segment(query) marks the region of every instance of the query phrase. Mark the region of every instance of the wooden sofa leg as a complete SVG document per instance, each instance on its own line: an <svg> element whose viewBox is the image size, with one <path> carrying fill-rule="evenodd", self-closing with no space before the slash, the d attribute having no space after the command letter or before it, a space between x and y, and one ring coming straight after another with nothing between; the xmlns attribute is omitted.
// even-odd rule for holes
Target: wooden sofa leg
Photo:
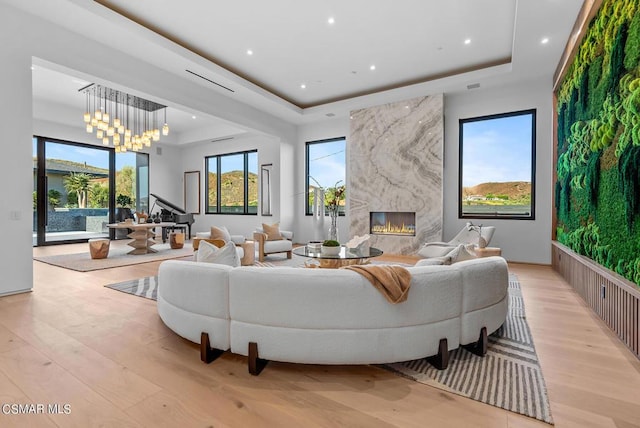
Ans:
<svg viewBox="0 0 640 428"><path fill-rule="evenodd" d="M269 360L260 359L258 353L258 346L256 342L249 342L248 347L248 370L250 374L255 376L259 375L264 368L267 364Z"/></svg>
<svg viewBox="0 0 640 428"><path fill-rule="evenodd" d="M292 251L287 251L287 259L291 259L292 257Z"/></svg>
<svg viewBox="0 0 640 428"><path fill-rule="evenodd" d="M449 359L448 343L446 338L442 338L444 339L440 339L439 345L438 352L435 356L429 357L428 356L427 361L439 370L443 370L448 367Z"/></svg>
<svg viewBox="0 0 640 428"><path fill-rule="evenodd" d="M221 355L222 355L224 351L215 348L211 348L210 343L209 334L202 331L201 336L201 342L200 347L201 361L202 361L208 364L215 360Z"/></svg>
<svg viewBox="0 0 640 428"><path fill-rule="evenodd" d="M483 357L487 352L488 340L486 327L482 327L480 331L479 338L477 342L469 344L464 346L468 351L473 353L476 355Z"/></svg>

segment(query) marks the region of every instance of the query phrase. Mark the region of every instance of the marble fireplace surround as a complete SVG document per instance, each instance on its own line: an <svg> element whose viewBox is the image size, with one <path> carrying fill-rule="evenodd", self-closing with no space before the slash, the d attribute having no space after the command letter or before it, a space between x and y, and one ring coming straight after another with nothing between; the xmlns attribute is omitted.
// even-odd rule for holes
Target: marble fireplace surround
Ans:
<svg viewBox="0 0 640 428"><path fill-rule="evenodd" d="M429 96L352 111L348 156L348 188L350 228L350 236L367 234L370 230L370 211L412 211L416 213L416 236L380 235L371 235L371 245L390 253L403 254L415 254L423 242L442 240L443 198L443 94Z"/></svg>

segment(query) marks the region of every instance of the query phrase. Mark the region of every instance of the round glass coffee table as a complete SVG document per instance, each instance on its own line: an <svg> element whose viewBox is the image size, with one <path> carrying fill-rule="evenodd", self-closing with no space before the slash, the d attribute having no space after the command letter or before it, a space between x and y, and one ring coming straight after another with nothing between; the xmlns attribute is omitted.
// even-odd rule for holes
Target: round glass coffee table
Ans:
<svg viewBox="0 0 640 428"><path fill-rule="evenodd" d="M335 268L339 268L345 266L357 264L366 264L370 258L382 255L383 251L373 247L362 249L352 249L342 246L338 255L330 255L322 253L321 250L310 249L305 245L297 247L292 250L293 254L298 256L311 258L317 260L317 264L312 261L305 262L305 267Z"/></svg>

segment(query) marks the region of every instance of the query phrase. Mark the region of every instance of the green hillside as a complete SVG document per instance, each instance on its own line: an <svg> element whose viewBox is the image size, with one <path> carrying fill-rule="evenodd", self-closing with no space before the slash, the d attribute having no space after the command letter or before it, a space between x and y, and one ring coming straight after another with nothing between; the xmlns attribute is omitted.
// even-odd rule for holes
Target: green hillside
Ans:
<svg viewBox="0 0 640 428"><path fill-rule="evenodd" d="M243 171L230 171L221 175L221 207L242 207L244 203L244 175ZM248 202L249 206L258 206L258 178L257 174L249 172L248 177L249 181L248 192ZM208 206L215 206L216 202L216 189L217 191L216 178L217 174L213 173L209 173L208 178L208 189L209 187L208 202Z"/></svg>

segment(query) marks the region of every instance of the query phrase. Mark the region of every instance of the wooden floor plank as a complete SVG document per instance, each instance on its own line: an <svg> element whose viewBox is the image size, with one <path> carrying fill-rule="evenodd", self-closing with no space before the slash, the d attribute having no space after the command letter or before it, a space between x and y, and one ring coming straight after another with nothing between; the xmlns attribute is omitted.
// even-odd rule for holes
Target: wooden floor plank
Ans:
<svg viewBox="0 0 640 428"><path fill-rule="evenodd" d="M18 428L29 427L38 428L42 427L47 428L56 426L46 413L28 414L21 413L19 409L15 409L12 405L25 405L34 404L34 401L28 398L21 389L10 380L4 373L0 371L0 404L2 407L0 410L0 425L4 428Z"/></svg>
<svg viewBox="0 0 640 428"><path fill-rule="evenodd" d="M158 386L134 373L125 366L117 363L85 345L68 335L42 322L35 320L32 325L15 327L14 331L25 341L39 350L47 357L63 368L71 372L80 380L121 409L126 409L161 390Z"/></svg>
<svg viewBox="0 0 640 428"><path fill-rule="evenodd" d="M62 407L66 404L70 406L70 414L63 414L47 415L57 424L63 426L92 427L97 426L130 427L142 426L132 421L127 415L118 409L110 402L66 370L33 347L25 346L0 354L0 369L15 385L19 387L34 404L58 404Z"/></svg>

